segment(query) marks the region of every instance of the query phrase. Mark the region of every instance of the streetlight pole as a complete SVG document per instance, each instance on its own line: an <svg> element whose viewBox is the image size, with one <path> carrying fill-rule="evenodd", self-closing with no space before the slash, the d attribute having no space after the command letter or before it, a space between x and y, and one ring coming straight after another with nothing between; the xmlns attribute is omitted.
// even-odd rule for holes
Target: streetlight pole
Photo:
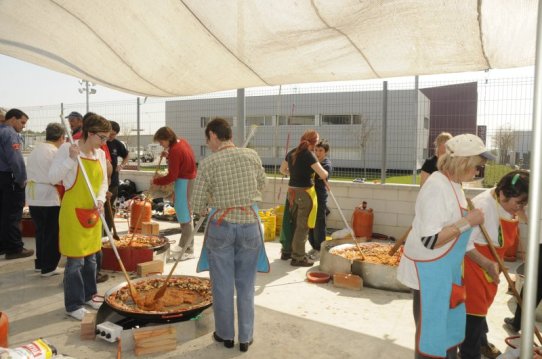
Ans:
<svg viewBox="0 0 542 359"><path fill-rule="evenodd" d="M78 89L79 93L81 93L85 92L86 104L86 113L90 112L89 111L89 96L96 93L96 89L90 87L94 87L95 85L87 80L80 80L79 82L81 86L85 86Z"/></svg>

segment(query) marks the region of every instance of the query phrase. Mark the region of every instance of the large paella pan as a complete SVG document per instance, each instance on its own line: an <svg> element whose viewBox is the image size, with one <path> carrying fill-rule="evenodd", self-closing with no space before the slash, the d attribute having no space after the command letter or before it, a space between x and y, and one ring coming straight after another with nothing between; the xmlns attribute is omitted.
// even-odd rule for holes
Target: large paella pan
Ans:
<svg viewBox="0 0 542 359"><path fill-rule="evenodd" d="M174 275L168 282L168 288L165 294L156 305L154 310L145 310L137 307L131 296L127 283L124 282L110 289L105 293L104 298L105 303L115 311L120 314L129 317L143 319L152 322L163 322L188 320L199 314L205 309L212 305L212 297L210 280L206 278L188 276ZM166 276L159 275L143 278L133 281L133 283L140 297L154 296L157 291L164 283Z"/></svg>

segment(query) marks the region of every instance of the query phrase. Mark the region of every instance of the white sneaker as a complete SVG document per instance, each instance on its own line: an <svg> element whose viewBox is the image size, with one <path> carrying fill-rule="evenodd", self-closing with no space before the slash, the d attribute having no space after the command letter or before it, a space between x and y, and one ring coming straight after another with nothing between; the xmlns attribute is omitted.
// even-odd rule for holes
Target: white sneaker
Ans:
<svg viewBox="0 0 542 359"><path fill-rule="evenodd" d="M320 255L319 251L315 250L316 249L311 249L307 254L308 257L313 260L319 260L320 256Z"/></svg>
<svg viewBox="0 0 542 359"><path fill-rule="evenodd" d="M64 268L57 267L57 268L52 271L46 273L42 273L41 276L42 277L49 277L62 274L64 273Z"/></svg>
<svg viewBox="0 0 542 359"><path fill-rule="evenodd" d="M76 310L71 312L67 312L68 315L77 320L81 321L87 312L88 313L90 312L84 308L80 308Z"/></svg>
<svg viewBox="0 0 542 359"><path fill-rule="evenodd" d="M91 299L92 300L90 300L84 303L94 309L98 310L101 307L102 303L103 302L98 302Z"/></svg>
<svg viewBox="0 0 542 359"><path fill-rule="evenodd" d="M180 260L183 261L191 259L194 259L195 257L194 253L192 252L185 252L181 258Z"/></svg>

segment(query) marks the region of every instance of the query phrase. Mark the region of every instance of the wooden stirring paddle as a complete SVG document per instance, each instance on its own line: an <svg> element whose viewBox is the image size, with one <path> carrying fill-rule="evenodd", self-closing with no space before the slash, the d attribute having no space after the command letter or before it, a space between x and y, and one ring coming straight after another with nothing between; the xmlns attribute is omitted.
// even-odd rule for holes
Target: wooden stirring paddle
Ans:
<svg viewBox="0 0 542 359"><path fill-rule="evenodd" d="M186 250L190 242L189 240L182 246L181 251L167 277L164 283L160 288L155 294L153 298L154 303L164 296L167 289L167 285L173 274L178 264ZM193 234L198 232L206 217L207 216L201 216L196 225L194 229ZM148 304L150 303L145 303Z"/></svg>

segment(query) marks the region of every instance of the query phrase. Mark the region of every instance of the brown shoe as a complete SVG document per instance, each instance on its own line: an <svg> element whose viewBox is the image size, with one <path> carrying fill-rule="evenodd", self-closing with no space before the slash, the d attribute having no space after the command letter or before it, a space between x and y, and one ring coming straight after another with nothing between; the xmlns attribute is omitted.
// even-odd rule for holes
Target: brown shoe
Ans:
<svg viewBox="0 0 542 359"><path fill-rule="evenodd" d="M281 260L287 260L291 259L291 253L283 252L281 252Z"/></svg>
<svg viewBox="0 0 542 359"><path fill-rule="evenodd" d="M501 355L501 351L494 346L493 344L488 342L486 345L482 345L480 349L480 353L486 357L491 359L495 359Z"/></svg>
<svg viewBox="0 0 542 359"><path fill-rule="evenodd" d="M20 251L21 252L13 253L7 253L5 256L6 260L9 260L23 258L32 256L34 254L34 250L30 249L27 249L23 247Z"/></svg>
<svg viewBox="0 0 542 359"><path fill-rule="evenodd" d="M96 281L97 283L101 283L107 281L109 278L108 274L98 273L97 272Z"/></svg>
<svg viewBox="0 0 542 359"><path fill-rule="evenodd" d="M301 260L292 259L290 263L291 266L305 267L309 267L313 266L314 262L310 260L306 257L305 257Z"/></svg>

